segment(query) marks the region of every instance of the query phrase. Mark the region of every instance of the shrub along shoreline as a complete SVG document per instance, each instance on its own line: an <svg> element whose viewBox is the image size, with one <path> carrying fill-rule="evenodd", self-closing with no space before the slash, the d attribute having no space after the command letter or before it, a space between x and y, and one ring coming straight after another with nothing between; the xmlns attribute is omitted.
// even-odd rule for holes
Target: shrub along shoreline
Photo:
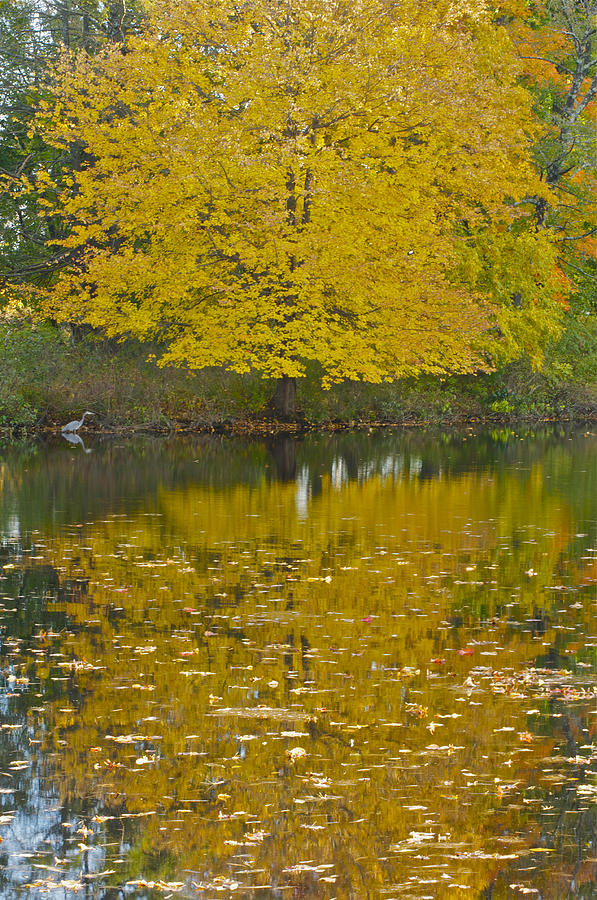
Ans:
<svg viewBox="0 0 597 900"><path fill-rule="evenodd" d="M314 368L297 385L297 422L287 424L276 421L267 408L276 383L252 374L239 375L215 368L192 372L170 368L158 368L148 357L152 349L134 342L115 343L92 333L76 336L71 331L48 324L0 323L0 429L33 432L52 431L89 409L95 414L85 422L85 430L116 431L260 431L393 425L410 426L554 420L589 420L597 418L597 345L594 316L584 326L573 318L560 343L547 351L542 370L536 371L523 359L494 372L475 376L421 376L378 385L350 381L322 390L319 371Z"/></svg>

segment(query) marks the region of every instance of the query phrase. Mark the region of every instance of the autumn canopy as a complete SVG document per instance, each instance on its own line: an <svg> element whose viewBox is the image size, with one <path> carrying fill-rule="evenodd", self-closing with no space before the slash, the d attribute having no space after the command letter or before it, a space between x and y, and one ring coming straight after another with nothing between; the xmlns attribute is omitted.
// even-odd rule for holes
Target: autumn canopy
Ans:
<svg viewBox="0 0 597 900"><path fill-rule="evenodd" d="M156 0L143 34L95 55L66 53L54 80L54 96L44 115L44 137L58 148L79 147L80 163L59 191L56 205L71 230L61 243L68 260L50 300L54 316L87 322L113 336L153 340L161 349L160 362L198 368L217 365L286 380L302 376L310 360L321 367L324 384L348 378L375 382L421 371L473 371L523 351L531 354L558 320L553 314L553 254L547 229L537 229L530 197L549 190L538 181L528 157L533 121L528 92L517 83L518 63L507 35L480 0L350 0L248 0L244 3Z"/></svg>

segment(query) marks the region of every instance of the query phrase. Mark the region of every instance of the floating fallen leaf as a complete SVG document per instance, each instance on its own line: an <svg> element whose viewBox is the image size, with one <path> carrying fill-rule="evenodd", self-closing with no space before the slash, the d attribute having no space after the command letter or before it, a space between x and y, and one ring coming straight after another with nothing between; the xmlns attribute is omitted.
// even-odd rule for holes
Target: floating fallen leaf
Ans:
<svg viewBox="0 0 597 900"><path fill-rule="evenodd" d="M146 736L139 734L129 734L127 735L120 735L116 736L112 735L106 735L105 739L111 741L121 744L128 744L135 743L146 740Z"/></svg>
<svg viewBox="0 0 597 900"><path fill-rule="evenodd" d="M145 888L156 890L162 892L181 892L184 887L184 882L147 881L140 879L125 882L127 886Z"/></svg>
<svg viewBox="0 0 597 900"><path fill-rule="evenodd" d="M99 879L115 873L116 870L112 869L108 869L104 871L84 874L80 877L85 881L89 881ZM67 863L67 860L63 861Z"/></svg>
<svg viewBox="0 0 597 900"><path fill-rule="evenodd" d="M255 843L255 844L263 842L265 837L269 836L269 832L261 831L256 831L249 833L245 834L245 840L251 843Z"/></svg>
<svg viewBox="0 0 597 900"><path fill-rule="evenodd" d="M294 747L294 748L287 750L285 755L287 760L292 764L295 764L299 760L305 758L307 755L306 751L301 747Z"/></svg>

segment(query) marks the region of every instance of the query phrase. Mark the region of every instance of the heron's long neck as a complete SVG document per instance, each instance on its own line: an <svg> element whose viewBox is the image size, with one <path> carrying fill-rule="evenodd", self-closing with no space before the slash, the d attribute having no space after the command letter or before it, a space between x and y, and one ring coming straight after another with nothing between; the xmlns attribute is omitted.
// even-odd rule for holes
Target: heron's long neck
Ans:
<svg viewBox="0 0 597 900"><path fill-rule="evenodd" d="M87 412L85 412L82 417L81 421L81 425L82 425L87 414Z"/></svg>

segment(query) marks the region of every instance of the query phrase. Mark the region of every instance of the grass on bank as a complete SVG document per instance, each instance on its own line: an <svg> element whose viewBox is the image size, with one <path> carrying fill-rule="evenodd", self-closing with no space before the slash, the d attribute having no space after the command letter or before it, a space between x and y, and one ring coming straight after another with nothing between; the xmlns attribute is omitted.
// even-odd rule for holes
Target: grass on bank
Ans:
<svg viewBox="0 0 597 900"><path fill-rule="evenodd" d="M117 344L92 334L77 337L68 329L13 321L0 323L0 426L31 428L63 423L89 409L96 414L94 422L105 428L120 426L171 427L179 423L198 428L224 423L241 423L263 417L274 384L255 375L239 376L216 368L192 373L176 369L160 369L146 359L149 350L133 342ZM455 423L473 418L506 420L519 418L582 417L597 415L597 320L592 315L583 322L571 316L561 340L548 350L542 371L534 373L524 360L489 375L445 378L427 377L404 379L393 384L377 385L349 382L322 391L316 370L299 382L297 402L300 418L312 424L367 422Z"/></svg>

